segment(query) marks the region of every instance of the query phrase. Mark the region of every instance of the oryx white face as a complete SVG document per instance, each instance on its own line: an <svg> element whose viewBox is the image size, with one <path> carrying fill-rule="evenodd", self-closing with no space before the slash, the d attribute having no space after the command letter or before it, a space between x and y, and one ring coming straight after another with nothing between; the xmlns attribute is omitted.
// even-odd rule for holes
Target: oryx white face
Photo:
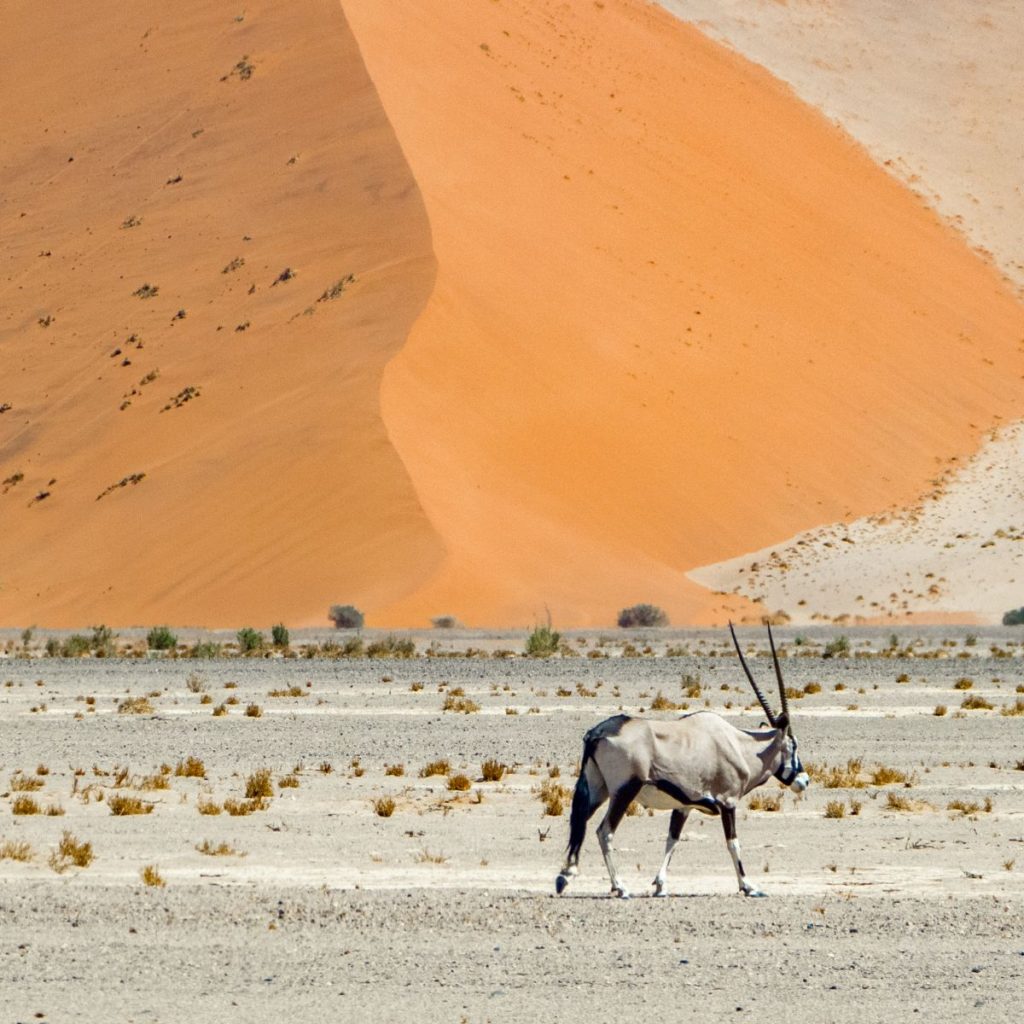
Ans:
<svg viewBox="0 0 1024 1024"><path fill-rule="evenodd" d="M791 731L787 729L784 741L783 758L779 768L775 773L776 778L797 793L802 793L808 786L810 780L802 765L798 752L798 744Z"/></svg>

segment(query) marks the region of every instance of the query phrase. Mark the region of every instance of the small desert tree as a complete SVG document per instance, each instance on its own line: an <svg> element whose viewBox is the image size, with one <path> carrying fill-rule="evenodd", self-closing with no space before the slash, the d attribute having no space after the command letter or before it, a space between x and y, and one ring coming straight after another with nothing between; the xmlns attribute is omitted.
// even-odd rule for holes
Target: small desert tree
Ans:
<svg viewBox="0 0 1024 1024"><path fill-rule="evenodd" d="M332 605L328 613L328 618L332 620L336 629L361 629L364 624L364 614L354 606L348 605Z"/></svg>
<svg viewBox="0 0 1024 1024"><path fill-rule="evenodd" d="M290 632L284 624L280 623L272 626L272 641L274 646L280 648L285 648L289 646L290 640Z"/></svg>
<svg viewBox="0 0 1024 1024"><path fill-rule="evenodd" d="M1024 607L1020 607L1006 612L1002 618L1002 624L1007 626L1020 625L1024 625Z"/></svg>
<svg viewBox="0 0 1024 1024"><path fill-rule="evenodd" d="M264 647L265 640L262 633L250 627L244 627L237 632L236 637L240 652L247 653L258 651Z"/></svg>
<svg viewBox="0 0 1024 1024"><path fill-rule="evenodd" d="M669 625L669 618L662 608L649 604L639 604L621 610L618 615L617 625L622 628L641 627L663 627Z"/></svg>

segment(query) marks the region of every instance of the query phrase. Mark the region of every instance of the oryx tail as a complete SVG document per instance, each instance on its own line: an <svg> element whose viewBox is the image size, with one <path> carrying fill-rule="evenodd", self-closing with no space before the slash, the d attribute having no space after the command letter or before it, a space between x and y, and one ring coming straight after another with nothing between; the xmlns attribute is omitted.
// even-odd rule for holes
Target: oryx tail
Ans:
<svg viewBox="0 0 1024 1024"><path fill-rule="evenodd" d="M602 785L600 793L593 793L588 776L589 772L599 773L594 756L598 743L606 737L617 734L625 722L629 721L629 715L617 715L602 722L588 731L584 736L583 751L579 776L574 792L570 815L570 832L568 844L568 860L573 863L577 861L586 833L587 824L594 811L603 802L608 792Z"/></svg>

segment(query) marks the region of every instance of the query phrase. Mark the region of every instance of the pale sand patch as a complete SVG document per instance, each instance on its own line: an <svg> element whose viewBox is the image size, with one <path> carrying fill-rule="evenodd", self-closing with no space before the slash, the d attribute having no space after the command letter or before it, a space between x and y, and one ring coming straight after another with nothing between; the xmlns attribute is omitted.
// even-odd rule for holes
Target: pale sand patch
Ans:
<svg viewBox="0 0 1024 1024"><path fill-rule="evenodd" d="M1024 161L1024 133L1019 129L1024 112L1024 66L1018 56L1024 26L1024 7L1019 0L987 0L983 4L946 0L917 3L883 0L831 3L797 0L779 3L762 0L659 0L660 4L770 70L866 146L873 156L958 228L974 246L986 251L1019 288L1024 287L1024 196L1019 170Z"/></svg>
<svg viewBox="0 0 1024 1024"><path fill-rule="evenodd" d="M692 571L689 577L713 589L732 591L759 602L770 611L784 610L794 622L806 623L818 616L951 616L997 623L1005 611L1024 605L1024 424L1017 424L992 436L962 469L948 469L936 478L934 488L911 507L810 530L753 553Z"/></svg>

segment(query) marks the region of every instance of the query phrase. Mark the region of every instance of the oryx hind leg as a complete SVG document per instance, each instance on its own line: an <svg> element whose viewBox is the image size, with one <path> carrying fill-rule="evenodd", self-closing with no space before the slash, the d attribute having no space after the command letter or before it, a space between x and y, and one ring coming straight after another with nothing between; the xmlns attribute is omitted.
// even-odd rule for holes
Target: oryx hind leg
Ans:
<svg viewBox="0 0 1024 1024"><path fill-rule="evenodd" d="M612 854L612 838L628 807L641 790L643 783L639 780L630 780L624 784L612 795L608 810L597 830L597 834L610 878L612 894L624 898L629 898L629 893L619 878Z"/></svg>
<svg viewBox="0 0 1024 1024"><path fill-rule="evenodd" d="M740 844L736 835L735 818L735 808L722 806L721 815L726 840L726 844L732 858L738 881L740 890L745 896L754 897L762 897L766 894L758 890L747 881L740 856Z"/></svg>
<svg viewBox="0 0 1024 1024"><path fill-rule="evenodd" d="M689 813L689 809L677 809L672 811L668 835L666 842L664 857L653 883L654 889L654 896L659 897L668 895L665 890L668 868L675 848L678 842Z"/></svg>

